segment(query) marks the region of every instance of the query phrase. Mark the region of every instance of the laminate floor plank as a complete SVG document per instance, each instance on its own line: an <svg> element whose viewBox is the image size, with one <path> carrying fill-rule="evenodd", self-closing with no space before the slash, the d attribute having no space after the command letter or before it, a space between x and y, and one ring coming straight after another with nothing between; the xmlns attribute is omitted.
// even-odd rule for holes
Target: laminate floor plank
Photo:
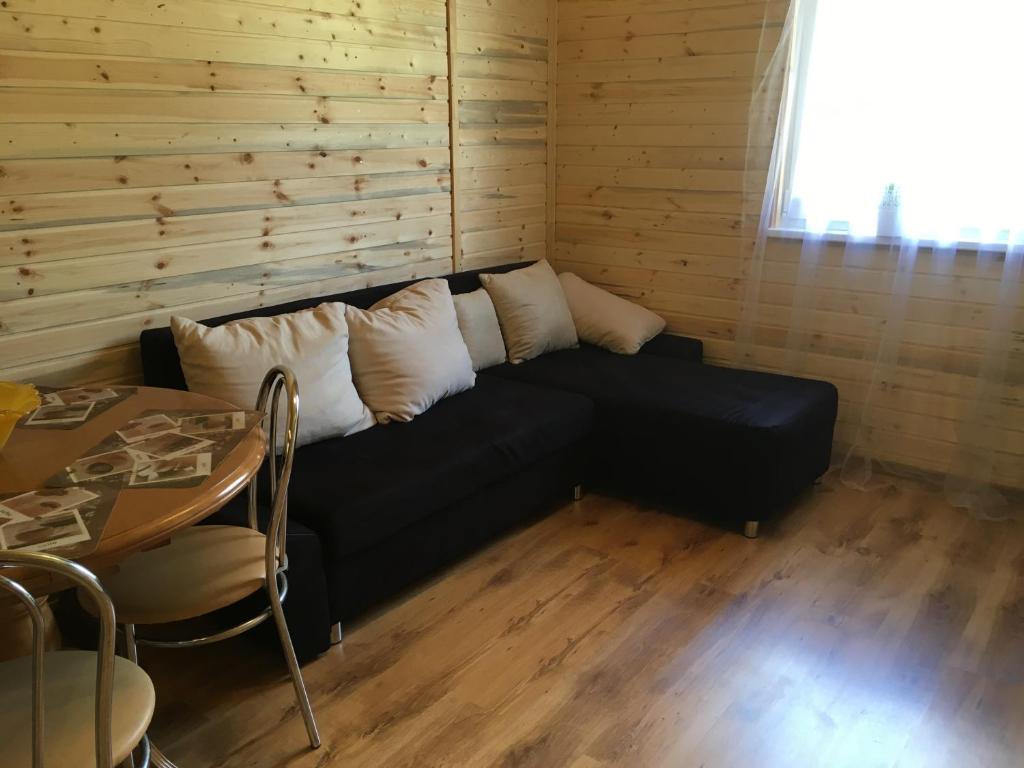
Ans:
<svg viewBox="0 0 1024 768"><path fill-rule="evenodd" d="M269 638L249 637L188 652L147 651L142 658L157 687L157 713L150 736L178 764L259 768L564 768L810 768L999 768L1024 765L1024 521L984 522L949 507L939 495L914 481L889 477L871 492L853 491L831 474L757 540L626 501L592 495L508 536L347 630L346 641L303 669L325 745L310 752L284 667Z"/></svg>

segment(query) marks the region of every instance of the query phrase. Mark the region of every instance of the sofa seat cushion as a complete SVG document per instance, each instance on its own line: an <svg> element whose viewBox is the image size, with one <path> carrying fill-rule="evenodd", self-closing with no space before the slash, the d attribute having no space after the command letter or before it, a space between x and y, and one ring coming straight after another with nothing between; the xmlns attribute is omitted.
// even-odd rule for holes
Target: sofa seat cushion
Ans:
<svg viewBox="0 0 1024 768"><path fill-rule="evenodd" d="M733 517L756 519L789 499L828 469L837 403L836 387L826 382L714 366L654 355L619 356L590 346L553 353L517 366L507 364L490 369L489 374L584 394L596 401L594 480L642 496L649 492L684 504L710 506Z"/></svg>
<svg viewBox="0 0 1024 768"><path fill-rule="evenodd" d="M475 388L445 399L410 422L392 422L352 436L305 446L297 452L289 491L289 514L320 534L327 560L362 550L487 485L503 479L581 439L591 429L593 405L587 398L480 374Z"/></svg>

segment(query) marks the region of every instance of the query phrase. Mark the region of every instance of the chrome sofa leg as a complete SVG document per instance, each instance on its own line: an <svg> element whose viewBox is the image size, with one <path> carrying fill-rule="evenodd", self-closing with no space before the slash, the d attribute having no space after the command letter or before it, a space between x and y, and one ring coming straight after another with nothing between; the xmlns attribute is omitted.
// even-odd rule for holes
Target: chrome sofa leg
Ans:
<svg viewBox="0 0 1024 768"><path fill-rule="evenodd" d="M744 527L744 536L750 539L754 539L758 538L759 532L759 521L746 521Z"/></svg>
<svg viewBox="0 0 1024 768"><path fill-rule="evenodd" d="M573 494L573 500L578 501L582 499L583 495L583 488L582 484L577 484L572 488Z"/></svg>
<svg viewBox="0 0 1024 768"><path fill-rule="evenodd" d="M330 645L336 645L342 643L343 638L342 624L339 622L332 625L330 631Z"/></svg>

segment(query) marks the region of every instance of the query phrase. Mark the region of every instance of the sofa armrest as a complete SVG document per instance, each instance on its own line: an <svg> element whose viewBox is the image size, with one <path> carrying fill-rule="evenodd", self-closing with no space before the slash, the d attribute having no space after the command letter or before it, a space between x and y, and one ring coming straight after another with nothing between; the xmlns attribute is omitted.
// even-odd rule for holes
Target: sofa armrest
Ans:
<svg viewBox="0 0 1024 768"><path fill-rule="evenodd" d="M703 362L703 344L701 340L687 337L662 333L649 341L640 349L640 353L651 355L695 362Z"/></svg>

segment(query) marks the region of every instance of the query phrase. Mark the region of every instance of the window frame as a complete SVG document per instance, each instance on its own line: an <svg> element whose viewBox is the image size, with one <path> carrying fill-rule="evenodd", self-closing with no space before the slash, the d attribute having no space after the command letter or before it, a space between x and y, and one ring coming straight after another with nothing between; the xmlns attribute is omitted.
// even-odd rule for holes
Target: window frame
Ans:
<svg viewBox="0 0 1024 768"><path fill-rule="evenodd" d="M998 240L983 240L964 238L949 241L881 235L851 235L848 231L839 228L818 232L811 232L804 228L787 223L786 208L790 199L790 185L794 172L804 111L804 104L817 10L817 0L792 0L799 5L793 17L793 28L787 54L787 72L780 102L778 129L779 171L771 189L767 192L771 197L771 208L767 233L770 238L782 240L801 240L811 235L827 242L876 244L880 246L894 246L912 239L920 248L980 252L1005 252L1012 244L1009 231L1004 231Z"/></svg>

